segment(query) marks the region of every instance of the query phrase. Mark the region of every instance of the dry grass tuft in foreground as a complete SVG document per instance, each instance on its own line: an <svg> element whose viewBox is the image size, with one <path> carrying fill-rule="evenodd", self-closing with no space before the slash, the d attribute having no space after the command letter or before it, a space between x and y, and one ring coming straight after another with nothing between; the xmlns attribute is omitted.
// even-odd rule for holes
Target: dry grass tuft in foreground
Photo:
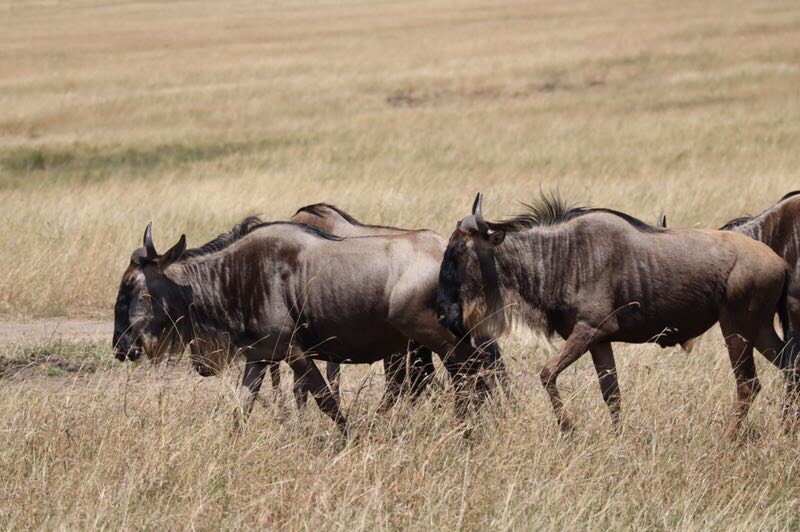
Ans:
<svg viewBox="0 0 800 532"><path fill-rule="evenodd" d="M800 526L800 442L782 433L778 413L782 384L776 372L761 364L765 389L750 415L744 440L735 445L721 437L733 387L719 336L708 335L692 355L650 347L623 349L618 357L625 396L622 435L613 436L590 361L583 360L562 379L579 427L572 438L560 438L546 398L534 376L541 357L534 342L508 344L517 404L494 404L476 417L473 438L465 442L453 422L450 396L438 383L421 405L401 407L388 416L375 415L383 380L376 368L345 367L345 396L354 438L345 446L331 422L313 406L299 419L292 405L257 407L243 436L231 435L234 377L201 379L185 365L167 368L119 366L111 370L71 377L34 377L2 381L0 388L0 495L0 512L5 527L212 528L257 527L261 528L412 529L648 528L793 529ZM669 372L679 360L684 367L680 373Z"/></svg>

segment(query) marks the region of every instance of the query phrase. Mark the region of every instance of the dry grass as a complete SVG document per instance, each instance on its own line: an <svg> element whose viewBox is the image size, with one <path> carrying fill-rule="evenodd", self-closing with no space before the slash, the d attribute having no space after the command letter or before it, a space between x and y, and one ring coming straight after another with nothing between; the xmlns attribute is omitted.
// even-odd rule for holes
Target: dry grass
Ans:
<svg viewBox="0 0 800 532"><path fill-rule="evenodd" d="M242 3L79 3L75 5L6 4L0 28L0 248L0 314L62 315L78 308L110 309L118 278L147 221L154 220L156 241L165 247L186 231L191 245L201 243L249 212L282 219L302 205L321 200L334 202L369 221L449 229L468 209L475 190L485 191L489 215L509 215L541 188L558 188L573 199L624 209L649 220L663 207L676 225L716 225L740 213L764 208L797 184L800 129L800 50L796 45L800 14L793 2L769 5L620 3L477 3L453 2L309 4Z"/></svg>
<svg viewBox="0 0 800 532"><path fill-rule="evenodd" d="M346 368L346 409L356 438L344 447L329 419L312 406L302 418L274 407L257 407L243 437L230 435L234 379L201 379L185 366L174 368L122 367L92 375L5 382L0 390L0 487L2 520L5 527L211 528L368 529L523 529L672 528L796 529L800 524L800 458L797 438L783 435L778 416L781 383L774 370L761 367L766 388L751 414L742 443L732 444L721 437L733 387L718 335L704 338L695 355L649 347L622 349L618 357L625 400L624 429L619 437L612 436L590 360L583 360L560 380L580 429L570 440L559 436L546 398L533 371L541 358L535 342L506 343L519 401L514 407L497 403L477 418L473 439L464 441L452 420L449 395L435 389L421 405L399 409L388 417L374 414L383 381L377 368Z"/></svg>
<svg viewBox="0 0 800 532"><path fill-rule="evenodd" d="M664 207L673 225L715 226L738 214L762 210L798 184L800 125L800 10L795 2L423 2L100 2L89 0L66 3L1 2L0 10L0 315L17 317L93 313L109 316L120 275L148 220L154 220L156 244L167 247L184 231L191 245L202 243L250 212L283 219L308 202L332 201L368 221L437 229L447 234L482 189L489 217L511 214L542 187L591 204L620 208L650 221ZM534 377L545 358L532 340L516 339L505 344L522 401L515 411L486 413L474 441L465 444L453 429L446 395L391 419L371 417L380 385L347 404L361 441L338 453L331 425L314 410L301 422L260 411L242 439L227 434L229 387L172 370L118 369L75 378L34 378L0 384L0 524L7 527L178 527L495 528L798 528L800 510L798 440L781 434L777 415L780 384L772 368L760 368L770 383L751 414L749 435L740 447L719 438L734 387L718 333L713 333L691 355L634 346L619 354L627 426L621 438L611 437L592 368L586 360L564 379L581 430L572 441L558 439L550 409ZM351 389L370 373L362 368L349 371Z"/></svg>

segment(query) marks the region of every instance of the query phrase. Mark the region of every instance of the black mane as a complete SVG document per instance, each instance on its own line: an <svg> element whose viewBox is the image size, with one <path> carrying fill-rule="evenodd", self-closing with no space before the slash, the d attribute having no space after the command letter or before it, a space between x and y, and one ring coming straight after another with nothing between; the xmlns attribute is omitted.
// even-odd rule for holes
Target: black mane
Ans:
<svg viewBox="0 0 800 532"><path fill-rule="evenodd" d="M181 258L188 258L210 254L225 248L247 235L256 227L264 223L258 216L249 216L236 225L229 231L221 234L212 240L200 247L186 250Z"/></svg>
<svg viewBox="0 0 800 532"><path fill-rule="evenodd" d="M259 228L280 224L290 225L301 229L316 236L329 240L333 240L337 241L342 239L314 226L305 224L282 221L265 222L256 216L251 216L246 218L236 225L229 231L219 235L214 239L200 247L186 250L181 258L184 259L211 254L226 248Z"/></svg>
<svg viewBox="0 0 800 532"><path fill-rule="evenodd" d="M310 205L299 208L295 214L296 215L302 212L307 212L320 217L324 216L322 209L326 208L334 211L352 225L363 226L363 224L354 218L348 213L342 210L334 205L326 203L319 203Z"/></svg>
<svg viewBox="0 0 800 532"><path fill-rule="evenodd" d="M491 228L509 231L517 231L530 228L557 225L591 213L608 213L621 218L638 230L645 232L660 232L664 229L652 226L634 217L622 212L605 208L592 208L570 204L557 194L543 194L531 204L522 204L528 211L513 218L496 223L490 223Z"/></svg>
<svg viewBox="0 0 800 532"><path fill-rule="evenodd" d="M743 215L745 216L738 217L728 221L724 225L719 228L719 230L732 230L753 220L755 216L749 215Z"/></svg>
<svg viewBox="0 0 800 532"><path fill-rule="evenodd" d="M757 216L747 215L746 215L732 219L724 224L719 230L732 230L753 220ZM764 210L761 214L768 211L783 201L795 196L800 195L800 189L786 194L782 197L772 206Z"/></svg>

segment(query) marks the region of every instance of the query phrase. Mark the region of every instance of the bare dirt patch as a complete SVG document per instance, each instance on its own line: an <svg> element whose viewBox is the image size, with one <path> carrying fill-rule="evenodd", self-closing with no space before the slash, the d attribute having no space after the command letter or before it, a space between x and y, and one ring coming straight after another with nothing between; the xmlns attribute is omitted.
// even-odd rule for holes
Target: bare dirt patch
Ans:
<svg viewBox="0 0 800 532"><path fill-rule="evenodd" d="M463 102L526 98L538 94L573 91L584 91L602 87L607 84L605 79L591 77L575 81L558 78L547 79L543 81L516 86L494 86L447 88L411 88L399 89L388 94L385 98L385 102L392 107L417 107L427 105L436 105L459 101Z"/></svg>
<svg viewBox="0 0 800 532"><path fill-rule="evenodd" d="M25 322L21 321L0 321L0 345L29 343L55 340L72 341L100 341L107 340L110 344L113 328L113 323L109 321L67 318L52 318Z"/></svg>

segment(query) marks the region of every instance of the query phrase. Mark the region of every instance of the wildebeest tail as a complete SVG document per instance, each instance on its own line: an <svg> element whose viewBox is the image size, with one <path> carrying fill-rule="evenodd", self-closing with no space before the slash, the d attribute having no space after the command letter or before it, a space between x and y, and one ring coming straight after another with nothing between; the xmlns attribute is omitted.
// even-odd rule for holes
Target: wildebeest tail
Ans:
<svg viewBox="0 0 800 532"><path fill-rule="evenodd" d="M777 312L783 333L784 351L781 368L794 367L798 351L793 336L789 317L788 302L788 291L792 273L787 269L781 295L778 303Z"/></svg>

